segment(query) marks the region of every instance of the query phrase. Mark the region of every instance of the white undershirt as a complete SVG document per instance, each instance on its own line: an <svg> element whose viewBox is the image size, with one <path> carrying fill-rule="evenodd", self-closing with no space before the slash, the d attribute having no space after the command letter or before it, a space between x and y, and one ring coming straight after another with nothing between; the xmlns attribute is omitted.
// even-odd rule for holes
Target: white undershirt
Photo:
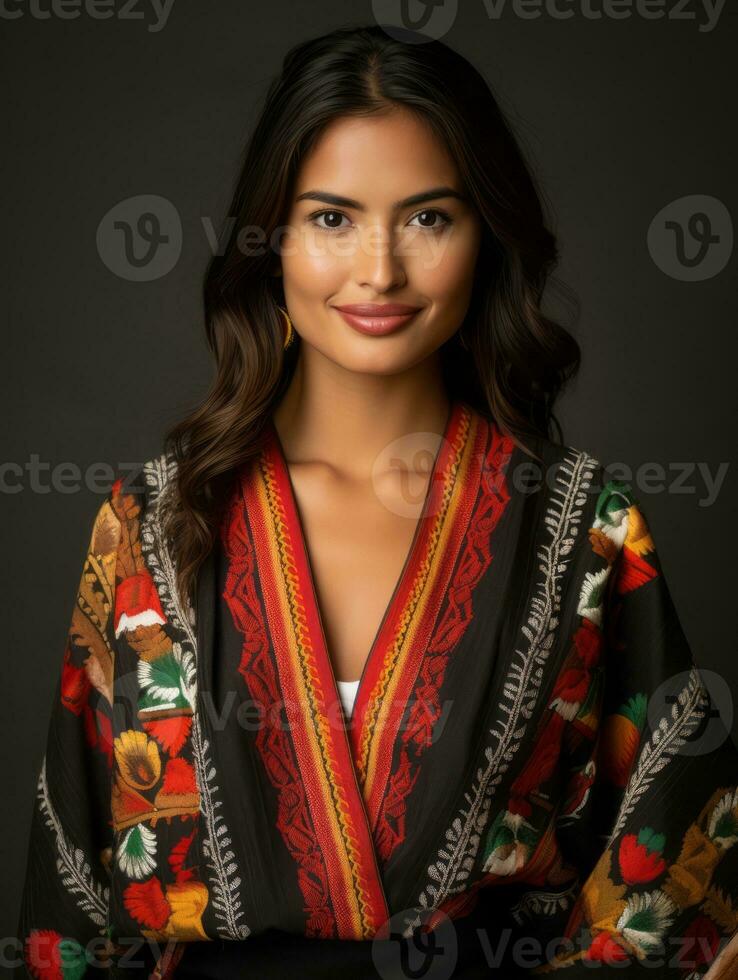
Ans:
<svg viewBox="0 0 738 980"><path fill-rule="evenodd" d="M341 681L337 681L338 690L346 716L350 717L352 713L353 707L360 681L356 680L351 682Z"/></svg>

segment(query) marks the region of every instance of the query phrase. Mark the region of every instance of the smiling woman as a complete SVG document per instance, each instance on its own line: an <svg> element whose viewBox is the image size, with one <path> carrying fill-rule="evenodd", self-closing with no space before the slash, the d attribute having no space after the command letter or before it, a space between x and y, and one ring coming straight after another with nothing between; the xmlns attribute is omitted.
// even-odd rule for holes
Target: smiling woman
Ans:
<svg viewBox="0 0 738 980"><path fill-rule="evenodd" d="M621 976L700 977L738 916L738 755L681 629L646 515L631 486L611 480L602 461L557 439L553 403L580 363L577 343L541 307L556 251L532 177L484 79L467 61L440 42L406 43L372 26L338 31L290 50L250 141L230 212L238 219L224 252L212 260L205 281L206 329L218 371L206 400L170 432L163 454L145 463L133 487L116 480L94 522L64 655L38 792L21 921L25 971L36 977L80 977L103 964L115 976L471 977L544 974ZM241 251L241 231L257 227L277 249Z"/></svg>
<svg viewBox="0 0 738 980"><path fill-rule="evenodd" d="M281 263L286 304L307 349L304 356L342 363L343 368L382 377L424 362L456 334L469 308L481 238L481 217L462 189L463 181L453 157L428 123L406 108L387 108L370 116L342 117L328 124L301 167L296 182L296 197L288 216ZM393 338L386 343L358 342L356 333ZM316 200L333 206L331 210L314 211Z"/></svg>

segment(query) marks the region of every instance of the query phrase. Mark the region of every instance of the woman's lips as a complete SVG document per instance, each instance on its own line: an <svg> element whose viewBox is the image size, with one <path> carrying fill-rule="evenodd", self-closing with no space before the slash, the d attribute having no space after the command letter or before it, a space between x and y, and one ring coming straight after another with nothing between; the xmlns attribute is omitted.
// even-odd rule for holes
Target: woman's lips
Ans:
<svg viewBox="0 0 738 980"><path fill-rule="evenodd" d="M387 335L407 324L421 309L405 304L351 304L334 307L349 325L363 334L376 336Z"/></svg>

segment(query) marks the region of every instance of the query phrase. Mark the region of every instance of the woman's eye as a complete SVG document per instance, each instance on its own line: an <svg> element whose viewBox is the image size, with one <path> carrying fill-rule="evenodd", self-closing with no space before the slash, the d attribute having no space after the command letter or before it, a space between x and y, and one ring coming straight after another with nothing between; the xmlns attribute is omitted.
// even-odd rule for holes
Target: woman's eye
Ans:
<svg viewBox="0 0 738 980"><path fill-rule="evenodd" d="M411 223L419 218L419 227L427 228L431 230L436 230L452 223L451 216L439 209L427 209L415 215Z"/></svg>
<svg viewBox="0 0 738 980"><path fill-rule="evenodd" d="M418 222L415 226L432 230L437 230L451 224L453 220L450 215L440 209L433 208L421 211L410 220L409 225ZM319 228L326 230L344 230L350 226L350 222L343 212L332 210L326 210L311 215L310 220ZM343 218L348 222L342 225Z"/></svg>
<svg viewBox="0 0 738 980"><path fill-rule="evenodd" d="M311 216L311 220L320 228L329 230L340 229L343 227L340 223L342 219L346 217L342 212L329 210L317 213ZM325 223L321 223L321 219L325 219Z"/></svg>

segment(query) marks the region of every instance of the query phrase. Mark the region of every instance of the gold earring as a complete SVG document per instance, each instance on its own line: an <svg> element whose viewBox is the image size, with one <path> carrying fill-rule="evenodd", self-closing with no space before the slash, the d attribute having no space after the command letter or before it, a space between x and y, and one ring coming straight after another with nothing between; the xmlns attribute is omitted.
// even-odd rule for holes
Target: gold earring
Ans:
<svg viewBox="0 0 738 980"><path fill-rule="evenodd" d="M283 348L285 349L290 346L294 339L295 333L292 322L287 310L280 306L278 308L285 319L286 323L286 329L283 344Z"/></svg>

